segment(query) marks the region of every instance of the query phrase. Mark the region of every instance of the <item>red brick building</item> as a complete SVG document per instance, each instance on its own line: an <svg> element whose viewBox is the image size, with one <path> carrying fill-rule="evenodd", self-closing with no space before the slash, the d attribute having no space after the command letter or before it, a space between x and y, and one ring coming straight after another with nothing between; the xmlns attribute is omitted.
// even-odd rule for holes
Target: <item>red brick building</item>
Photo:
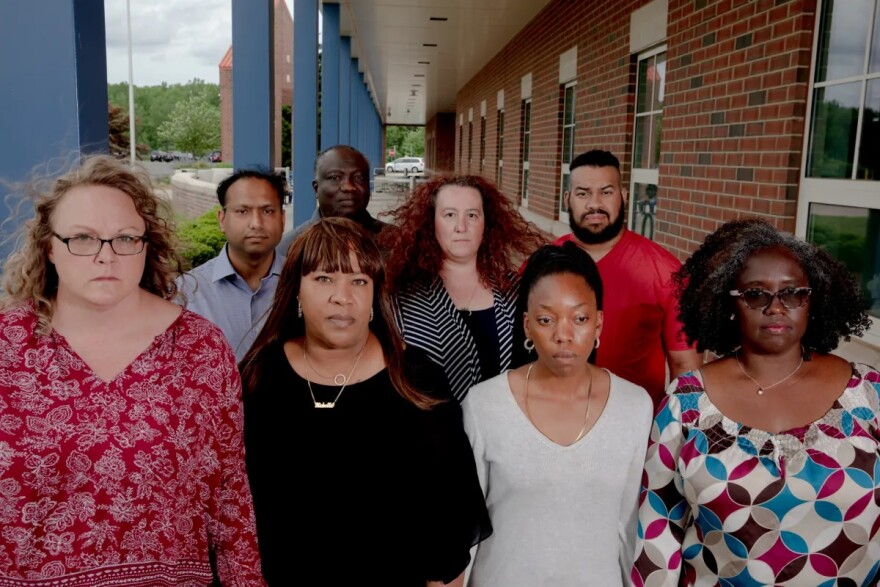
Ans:
<svg viewBox="0 0 880 587"><path fill-rule="evenodd" d="M282 105L292 105L293 88L292 75L293 20L285 2L281 0L275 0L274 9L274 126L275 159L274 165L280 168L282 153L281 143L282 131ZM233 118L232 114L233 90L233 49L231 45L219 64L221 119L221 143L222 161L231 162L233 155Z"/></svg>
<svg viewBox="0 0 880 587"><path fill-rule="evenodd" d="M570 232L561 197L567 186L569 160L592 147L611 150L622 160L625 185L630 189L629 224L685 259L722 221L755 214L827 248L858 274L880 313L880 122L880 7L877 0L838 2L810 0L578 0L553 0L469 81L457 93L453 144L431 144L445 125L439 113L427 123L428 166L484 175L497 181L519 204L523 215L554 235ZM453 165L447 166L448 151L454 151Z"/></svg>

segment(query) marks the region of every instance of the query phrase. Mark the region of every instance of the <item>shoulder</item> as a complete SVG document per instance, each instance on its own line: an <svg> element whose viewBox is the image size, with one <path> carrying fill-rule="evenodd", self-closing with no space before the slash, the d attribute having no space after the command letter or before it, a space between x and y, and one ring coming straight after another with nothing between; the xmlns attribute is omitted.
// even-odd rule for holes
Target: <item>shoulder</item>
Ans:
<svg viewBox="0 0 880 587"><path fill-rule="evenodd" d="M624 379L609 371L610 381L610 390L616 402L622 402L628 412L636 414L646 414L651 415L653 411L653 403L651 397L643 387Z"/></svg>
<svg viewBox="0 0 880 587"><path fill-rule="evenodd" d="M681 266L681 262L671 253L660 245L653 241L641 235L626 229L618 245L624 250L637 251L644 259L649 259L659 268L671 271L675 271Z"/></svg>
<svg viewBox="0 0 880 587"><path fill-rule="evenodd" d="M510 393L510 389L507 370L498 375L477 384L470 388L463 402L462 406L465 411L482 410L488 409L497 404L500 399L506 394Z"/></svg>
<svg viewBox="0 0 880 587"><path fill-rule="evenodd" d="M852 373L845 395L849 397L850 401L859 404L873 412L873 417L880 417L880 372L873 367L866 364L858 363L851 363Z"/></svg>
<svg viewBox="0 0 880 587"><path fill-rule="evenodd" d="M196 283L199 289L210 286L212 281L215 266L218 262L219 255L181 275L177 279L178 288L184 293L188 295L192 295L197 292Z"/></svg>
<svg viewBox="0 0 880 587"><path fill-rule="evenodd" d="M26 343L34 334L38 324L38 318L35 307L32 302L28 301L19 305L8 308L0 314L0 345L10 345L16 347Z"/></svg>
<svg viewBox="0 0 880 587"><path fill-rule="evenodd" d="M552 244L556 246L560 246L566 242L573 241L574 237L573 233L569 233L560 237L555 240Z"/></svg>
<svg viewBox="0 0 880 587"><path fill-rule="evenodd" d="M181 336L195 337L200 340L201 344L208 345L214 348L228 348L229 346L225 337L219 327L212 322L198 314L188 309L184 308L178 318L170 328L174 330Z"/></svg>

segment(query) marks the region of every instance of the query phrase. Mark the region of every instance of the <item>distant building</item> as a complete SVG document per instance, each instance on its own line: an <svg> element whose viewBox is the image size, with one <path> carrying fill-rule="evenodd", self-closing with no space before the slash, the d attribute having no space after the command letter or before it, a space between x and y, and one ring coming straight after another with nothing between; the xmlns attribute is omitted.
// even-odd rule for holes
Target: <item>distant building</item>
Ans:
<svg viewBox="0 0 880 587"><path fill-rule="evenodd" d="M293 105L293 86L292 82L293 22L291 15L284 0L275 0L274 29L274 66L275 72L274 95L274 128L273 133L275 149L275 167L281 166L282 105ZM221 142L222 160L228 162L233 160L233 111L232 107L233 95L233 49L231 45L219 64L221 116Z"/></svg>

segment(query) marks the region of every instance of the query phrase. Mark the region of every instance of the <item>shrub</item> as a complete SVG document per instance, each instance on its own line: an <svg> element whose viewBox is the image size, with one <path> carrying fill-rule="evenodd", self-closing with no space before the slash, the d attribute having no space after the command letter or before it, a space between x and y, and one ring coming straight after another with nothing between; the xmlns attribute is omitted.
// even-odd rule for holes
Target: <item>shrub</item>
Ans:
<svg viewBox="0 0 880 587"><path fill-rule="evenodd" d="M192 220L178 220L178 236L181 248L180 253L184 261L184 270L188 270L198 266L218 255L226 242L226 237L220 229L217 219L217 214L219 206Z"/></svg>

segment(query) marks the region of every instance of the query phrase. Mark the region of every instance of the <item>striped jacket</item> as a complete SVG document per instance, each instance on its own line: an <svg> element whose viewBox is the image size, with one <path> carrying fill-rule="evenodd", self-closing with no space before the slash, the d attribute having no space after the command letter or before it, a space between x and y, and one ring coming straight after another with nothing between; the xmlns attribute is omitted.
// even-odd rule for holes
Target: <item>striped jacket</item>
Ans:
<svg viewBox="0 0 880 587"><path fill-rule="evenodd" d="M405 342L426 352L430 359L442 367L446 375L452 395L461 403L470 387L480 382L481 370L476 344L466 323L454 305L443 284L442 279L438 276L431 282L422 282L410 286L393 297L396 322ZM513 354L514 322L518 283L518 276L504 292L493 286L495 316L499 341L499 353L501 373L510 368Z"/></svg>

